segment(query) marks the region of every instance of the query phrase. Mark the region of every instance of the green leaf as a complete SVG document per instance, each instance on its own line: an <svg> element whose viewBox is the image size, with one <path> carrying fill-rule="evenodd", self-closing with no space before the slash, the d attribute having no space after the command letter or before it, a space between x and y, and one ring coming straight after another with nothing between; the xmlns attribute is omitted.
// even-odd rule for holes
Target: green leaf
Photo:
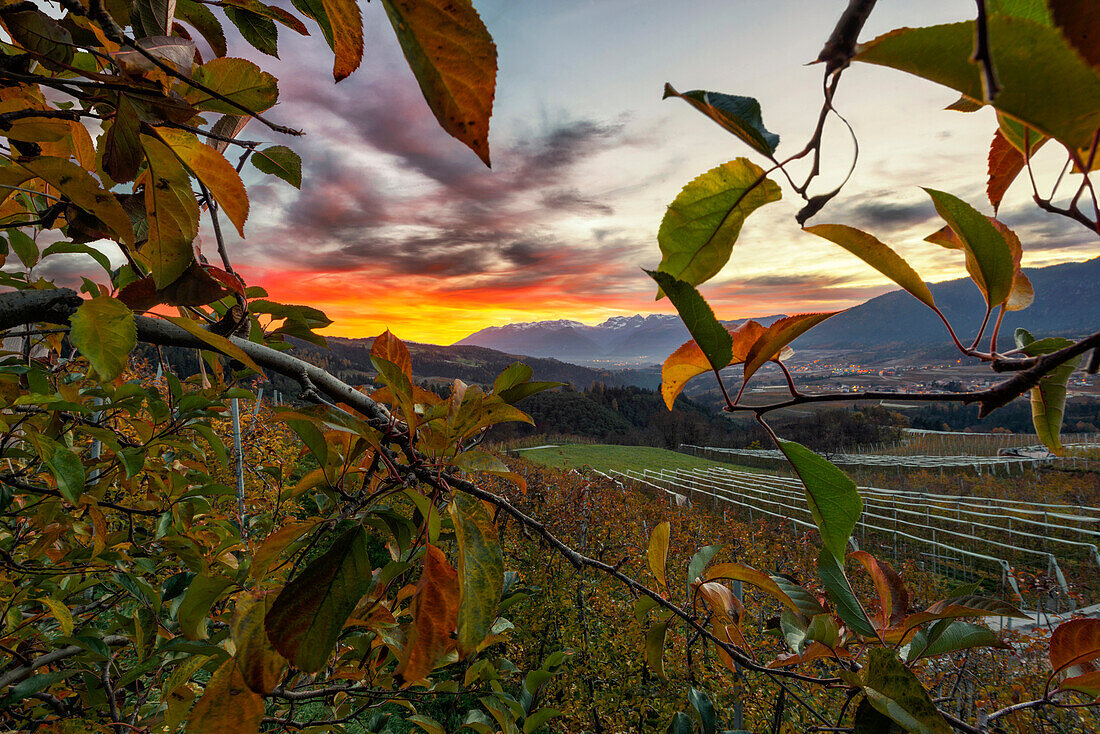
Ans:
<svg viewBox="0 0 1100 734"><path fill-rule="evenodd" d="M496 528L489 508L480 500L459 491L448 508L453 522L458 550L457 566L460 598L458 613L458 656L465 658L476 652L479 646L488 635L496 618L504 581L503 557Z"/></svg>
<svg viewBox="0 0 1100 734"><path fill-rule="evenodd" d="M234 582L231 578L201 574L192 579L178 610L178 618L182 635L190 640L201 640L207 638L207 624L212 606Z"/></svg>
<svg viewBox="0 0 1100 734"><path fill-rule="evenodd" d="M420 714L415 714L406 718L405 720L416 725L421 729L429 734L447 734L446 729L436 720L426 715Z"/></svg>
<svg viewBox="0 0 1100 734"><path fill-rule="evenodd" d="M991 53L1002 88L992 106L1043 134L1053 137L1074 149L1087 148L1091 143L1093 133L1100 125L1100 79L1074 49L1068 45L1057 29L1023 18L998 13L989 15L987 26ZM861 46L854 60L892 67L950 87L975 100L984 99L980 67L970 61L974 46L975 23L968 21L922 28L902 28L883 35Z"/></svg>
<svg viewBox="0 0 1100 734"><path fill-rule="evenodd" d="M19 228L13 228L8 231L8 238L11 248L25 267L30 268L37 264L40 255L38 247L34 240Z"/></svg>
<svg viewBox="0 0 1100 734"><path fill-rule="evenodd" d="M61 241L52 244L45 249L42 254L43 258L56 254L83 254L93 258L109 274L113 269L109 259L104 253L86 244Z"/></svg>
<svg viewBox="0 0 1100 734"><path fill-rule="evenodd" d="M666 82L663 99L673 96L679 97L745 142L757 151L771 158L779 143L779 136L768 131L764 126L759 103L755 98L698 90L680 93Z"/></svg>
<svg viewBox="0 0 1100 734"><path fill-rule="evenodd" d="M1060 440L1060 430L1063 422L1068 380L1083 360L1083 356L1078 356L1063 363L1042 377L1037 385L1030 390L1033 424L1039 438L1050 451L1058 455L1063 454L1064 450ZM1025 354L1032 357L1048 354L1072 345L1073 341L1061 338L1046 338L1020 345Z"/></svg>
<svg viewBox="0 0 1100 734"><path fill-rule="evenodd" d="M252 62L236 58L216 58L197 68L193 76L194 80L224 97L251 110L262 112L273 106L278 98L277 79ZM198 109L234 115L241 114L242 110L197 88L192 88L186 95L188 101Z"/></svg>
<svg viewBox="0 0 1100 734"><path fill-rule="evenodd" d="M888 717L878 712L867 698L863 697L857 707L853 723L854 730L852 734L905 734L904 730L895 722Z"/></svg>
<svg viewBox="0 0 1100 734"><path fill-rule="evenodd" d="M789 578L777 574L771 577L777 587L783 591L791 600L799 611L808 618L825 613L825 609L813 594L806 589Z"/></svg>
<svg viewBox="0 0 1100 734"><path fill-rule="evenodd" d="M285 146L271 146L264 149L255 151L250 159L253 165L261 172L276 176L298 189L301 189L302 181L302 162L300 156L291 149Z"/></svg>
<svg viewBox="0 0 1100 734"><path fill-rule="evenodd" d="M720 543L700 548L694 555L689 563L687 577L687 585L690 591L690 586L696 579L701 577L706 567L714 557L723 547Z"/></svg>
<svg viewBox="0 0 1100 734"><path fill-rule="evenodd" d="M497 70L497 53L495 44L470 0L382 0L407 61L431 110L444 130L473 150L488 167L490 161L488 134L494 96Z"/></svg>
<svg viewBox="0 0 1100 734"><path fill-rule="evenodd" d="M357 526L336 539L328 551L311 563L283 588L266 616L266 625L271 642L282 655L303 671L315 673L323 668L335 646L345 622L371 586L372 572L367 545L367 531L361 526Z"/></svg>
<svg viewBox="0 0 1100 734"><path fill-rule="evenodd" d="M814 616L806 630L804 641L806 645L812 642L819 642L830 648L835 648L839 640L839 627L832 614L824 613Z"/></svg>
<svg viewBox="0 0 1100 734"><path fill-rule="evenodd" d="M694 725L690 716L682 712L675 712L666 730L666 734L694 734Z"/></svg>
<svg viewBox="0 0 1100 734"><path fill-rule="evenodd" d="M715 734L717 727L717 716L712 702L706 693L693 687L689 687L688 699L700 722L702 730L702 734Z"/></svg>
<svg viewBox="0 0 1100 734"><path fill-rule="evenodd" d="M1007 647L993 631L983 625L949 619L937 621L929 631L919 630L910 643L906 656L906 662L912 662L920 658L928 658L952 652L976 647L1003 648Z"/></svg>
<svg viewBox="0 0 1100 734"><path fill-rule="evenodd" d="M136 346L137 336L135 317L131 310L118 299L107 296L100 296L83 302L71 318L70 337L74 345L89 362L102 379L110 381L119 376L128 364L129 356Z"/></svg>
<svg viewBox="0 0 1100 734"><path fill-rule="evenodd" d="M74 505L78 505L80 496L85 488L85 472L83 464L77 454L65 447L58 445L45 462L56 479L58 489L67 500Z"/></svg>
<svg viewBox="0 0 1100 734"><path fill-rule="evenodd" d="M646 271L658 284L660 289L672 302L689 332L713 368L718 370L728 365L732 360L733 339L729 331L717 320L712 309L692 285L659 271Z"/></svg>
<svg viewBox="0 0 1100 734"><path fill-rule="evenodd" d="M959 198L945 192L924 188L932 199L937 211L959 238L968 257L973 259L976 268L968 269L990 307L994 307L1004 302L1011 292L1017 269L1009 242L987 217Z"/></svg>
<svg viewBox="0 0 1100 734"><path fill-rule="evenodd" d="M285 420L287 424L299 437L316 459L321 468L326 467L328 454L328 444L323 434L312 421L298 418Z"/></svg>
<svg viewBox="0 0 1100 734"><path fill-rule="evenodd" d="M650 669L655 676L663 680L668 680L664 668L664 660L663 655L666 636L669 627L674 618L669 618L655 623L647 630L645 643L646 661Z"/></svg>
<svg viewBox="0 0 1100 734"><path fill-rule="evenodd" d="M227 17L236 27L247 42L262 53L278 58L277 44L278 40L278 31L274 21L251 11L229 5L225 5L223 9Z"/></svg>
<svg viewBox="0 0 1100 734"><path fill-rule="evenodd" d="M881 713L897 723L907 731L922 734L951 734L952 729L933 704L921 683L909 669L899 660L895 651L889 648L874 647L869 650L867 666L864 670L864 692L873 707Z"/></svg>
<svg viewBox="0 0 1100 734"><path fill-rule="evenodd" d="M832 463L798 443L780 440L779 447L793 466L806 490L807 501L814 521L820 532L824 546L838 559L844 559L848 542L861 514L863 504L854 482Z"/></svg>
<svg viewBox="0 0 1100 734"><path fill-rule="evenodd" d="M196 29L207 42L217 58L227 56L227 42L220 21L206 6L192 0L177 0L176 15Z"/></svg>
<svg viewBox="0 0 1100 734"><path fill-rule="evenodd" d="M907 262L893 250L873 236L850 226L839 224L823 224L804 228L805 231L831 241L855 255L903 288L919 300L934 309L935 305L933 295L926 284Z"/></svg>
<svg viewBox="0 0 1100 734"><path fill-rule="evenodd" d="M727 263L745 220L752 212L764 205L779 200L782 194L779 185L766 177L763 169L744 158L738 158L704 173L685 186L668 208L658 231L658 242L663 256L658 269L692 285L699 285L716 275Z"/></svg>
<svg viewBox="0 0 1100 734"><path fill-rule="evenodd" d="M651 532L647 554L649 568L662 587L667 589L666 570L667 557L669 548L670 530L670 522L664 521L655 526Z"/></svg>
<svg viewBox="0 0 1100 734"><path fill-rule="evenodd" d="M817 568L818 574L838 615L848 627L860 634L870 637L876 637L876 630L856 597L844 570L841 560L824 548L817 558Z"/></svg>

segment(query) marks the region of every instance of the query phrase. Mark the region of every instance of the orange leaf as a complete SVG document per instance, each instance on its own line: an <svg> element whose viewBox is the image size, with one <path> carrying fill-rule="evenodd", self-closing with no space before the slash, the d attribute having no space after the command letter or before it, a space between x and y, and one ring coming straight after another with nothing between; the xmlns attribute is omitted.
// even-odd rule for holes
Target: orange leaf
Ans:
<svg viewBox="0 0 1100 734"><path fill-rule="evenodd" d="M754 586L768 594L798 614L803 614L795 603L775 582L770 576L758 570L744 564L730 562L718 564L709 568L706 573L706 580L729 579L739 580Z"/></svg>
<svg viewBox="0 0 1100 734"><path fill-rule="evenodd" d="M361 62L364 48L363 27L361 13L356 0L321 0L333 34L333 48L335 56L333 72L335 81L339 82L358 68Z"/></svg>
<svg viewBox="0 0 1100 734"><path fill-rule="evenodd" d="M671 410L675 400L688 381L711 370L710 363L696 342L692 340L684 344L667 358L662 368L661 392L667 407ZM721 368L744 362L750 347L766 329L757 322L751 320L730 331L733 341L731 362Z"/></svg>
<svg viewBox="0 0 1100 734"><path fill-rule="evenodd" d="M431 545L427 545L424 560L424 566L413 602L413 620L407 632L405 648L396 674L402 678L404 687L410 685L426 677L449 651L454 648L459 602L459 590L456 570L449 564L442 551Z"/></svg>
<svg viewBox="0 0 1100 734"><path fill-rule="evenodd" d="M792 654L782 655L767 664L768 668L780 668L821 659L834 659L834 653L843 659L851 656L846 649L839 648L835 651L822 643L814 641L799 655Z"/></svg>
<svg viewBox="0 0 1100 734"><path fill-rule="evenodd" d="M1052 669L1056 673L1071 666L1078 665L1100 658L1100 619L1074 619L1059 625L1054 631L1050 639L1049 656Z"/></svg>
<svg viewBox="0 0 1100 734"><path fill-rule="evenodd" d="M384 333L375 338L371 351L371 356L382 358L396 365L412 382L412 370L411 355L405 344L387 329Z"/></svg>
<svg viewBox="0 0 1100 734"><path fill-rule="evenodd" d="M902 583L900 576L885 562L880 562L868 553L864 551L855 551L848 554L847 558L856 560L862 565L871 577L879 597L880 605L880 615L879 627L883 629L889 626L892 621L900 621L908 608L908 594Z"/></svg>
<svg viewBox="0 0 1100 734"><path fill-rule="evenodd" d="M763 334L753 343L746 357L743 380L747 381L760 367L780 354L783 348L788 345L798 337L818 324L842 311L799 314L780 319L767 328Z"/></svg>
<svg viewBox="0 0 1100 734"><path fill-rule="evenodd" d="M700 597L702 597L715 615L735 625L743 618L745 610L742 603L726 585L715 581L700 583L693 583Z"/></svg>
<svg viewBox="0 0 1100 734"><path fill-rule="evenodd" d="M988 174L987 193L990 202L996 212L1007 190L1015 179L1025 166L1025 160L1023 154L1005 138L999 128L992 139L988 157Z"/></svg>

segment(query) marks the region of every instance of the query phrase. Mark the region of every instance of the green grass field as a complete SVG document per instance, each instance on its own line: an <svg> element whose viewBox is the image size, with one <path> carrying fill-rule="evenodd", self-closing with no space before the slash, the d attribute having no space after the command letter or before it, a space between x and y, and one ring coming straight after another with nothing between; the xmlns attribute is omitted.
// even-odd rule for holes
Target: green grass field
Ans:
<svg viewBox="0 0 1100 734"><path fill-rule="evenodd" d="M564 445L547 448L523 449L516 451L517 455L534 462L557 468L578 468L588 467L603 472L618 470L697 469L717 466L755 471L759 470L695 457L690 455L654 447L640 446L598 445Z"/></svg>

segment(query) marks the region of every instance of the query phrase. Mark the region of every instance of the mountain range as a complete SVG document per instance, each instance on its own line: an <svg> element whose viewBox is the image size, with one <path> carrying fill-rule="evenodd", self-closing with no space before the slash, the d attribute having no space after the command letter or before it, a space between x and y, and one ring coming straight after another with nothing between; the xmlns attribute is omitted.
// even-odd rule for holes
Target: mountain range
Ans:
<svg viewBox="0 0 1100 734"><path fill-rule="evenodd" d="M485 328L459 341L453 346L480 346L512 354L555 358L564 361L590 363L624 361L656 364L690 338L678 316L661 314L611 317L596 327L569 320L527 322ZM793 346L800 349L884 349L895 346L925 348L950 344L942 323L930 309L900 289L874 298L833 317L797 340ZM1024 270L1035 288L1035 302L1026 310L1006 314L1001 329L1001 347L1010 348L1014 329L1024 327L1037 336L1082 336L1100 328L1100 256L1087 261ZM929 284L936 301L963 341L973 337L985 312L981 294L968 278ZM756 319L766 326L782 316L774 315ZM744 320L722 321L729 329L740 325Z"/></svg>
<svg viewBox="0 0 1100 734"><path fill-rule="evenodd" d="M615 316L593 327L571 319L520 323L485 328L457 342L453 346L481 346L509 353L591 363L613 361L645 362L658 363L691 337L678 315L660 314ZM755 319L766 325L778 320L780 314ZM745 323L743 319L723 322L730 329Z"/></svg>

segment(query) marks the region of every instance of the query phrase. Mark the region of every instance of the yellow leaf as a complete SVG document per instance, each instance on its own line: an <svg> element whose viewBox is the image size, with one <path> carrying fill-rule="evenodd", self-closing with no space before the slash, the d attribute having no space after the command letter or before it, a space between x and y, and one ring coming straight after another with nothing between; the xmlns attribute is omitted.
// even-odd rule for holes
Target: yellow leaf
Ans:
<svg viewBox="0 0 1100 734"><path fill-rule="evenodd" d="M167 320L187 331L210 346L213 350L235 359L261 375L264 371L242 349L224 337L206 330L196 321L182 317L162 316Z"/></svg>
<svg viewBox="0 0 1100 734"><path fill-rule="evenodd" d="M235 660L231 658L221 665L209 681L201 698L196 703L187 717L186 731L190 734L246 734L259 731L259 726L264 714L264 703L261 697L248 688Z"/></svg>
<svg viewBox="0 0 1100 734"><path fill-rule="evenodd" d="M364 45L361 13L356 0L321 0L333 33L333 47L335 55L333 72L335 81L339 82L351 74L361 63Z"/></svg>
<svg viewBox="0 0 1100 734"><path fill-rule="evenodd" d="M145 208L148 220L148 241L142 250L143 256L148 260L157 289L167 287L186 271L194 259L193 243L198 231L199 209L191 188L190 178L186 170L169 148L158 139L143 134L140 139L149 168L138 180L144 187Z"/></svg>
<svg viewBox="0 0 1100 734"><path fill-rule="evenodd" d="M666 521L655 526L651 533L647 555L649 567L661 586L667 589L666 568L670 534L670 523Z"/></svg>
<svg viewBox="0 0 1100 734"><path fill-rule="evenodd" d="M131 220L116 197L102 187L98 181L79 165L68 160L42 156L21 160L20 165L70 199L74 205L92 214L106 225L120 242L133 245L134 236Z"/></svg>
<svg viewBox="0 0 1100 734"><path fill-rule="evenodd" d="M72 636L74 629L74 621L71 613L64 603L51 598L43 598L39 600L43 605L48 607L61 628L63 635L68 636Z"/></svg>
<svg viewBox="0 0 1100 734"><path fill-rule="evenodd" d="M157 128L160 137L191 172L206 186L222 210L234 225L240 235L244 237L243 227L249 212L249 203L246 190L236 169L213 147L202 142L190 132L167 128Z"/></svg>

